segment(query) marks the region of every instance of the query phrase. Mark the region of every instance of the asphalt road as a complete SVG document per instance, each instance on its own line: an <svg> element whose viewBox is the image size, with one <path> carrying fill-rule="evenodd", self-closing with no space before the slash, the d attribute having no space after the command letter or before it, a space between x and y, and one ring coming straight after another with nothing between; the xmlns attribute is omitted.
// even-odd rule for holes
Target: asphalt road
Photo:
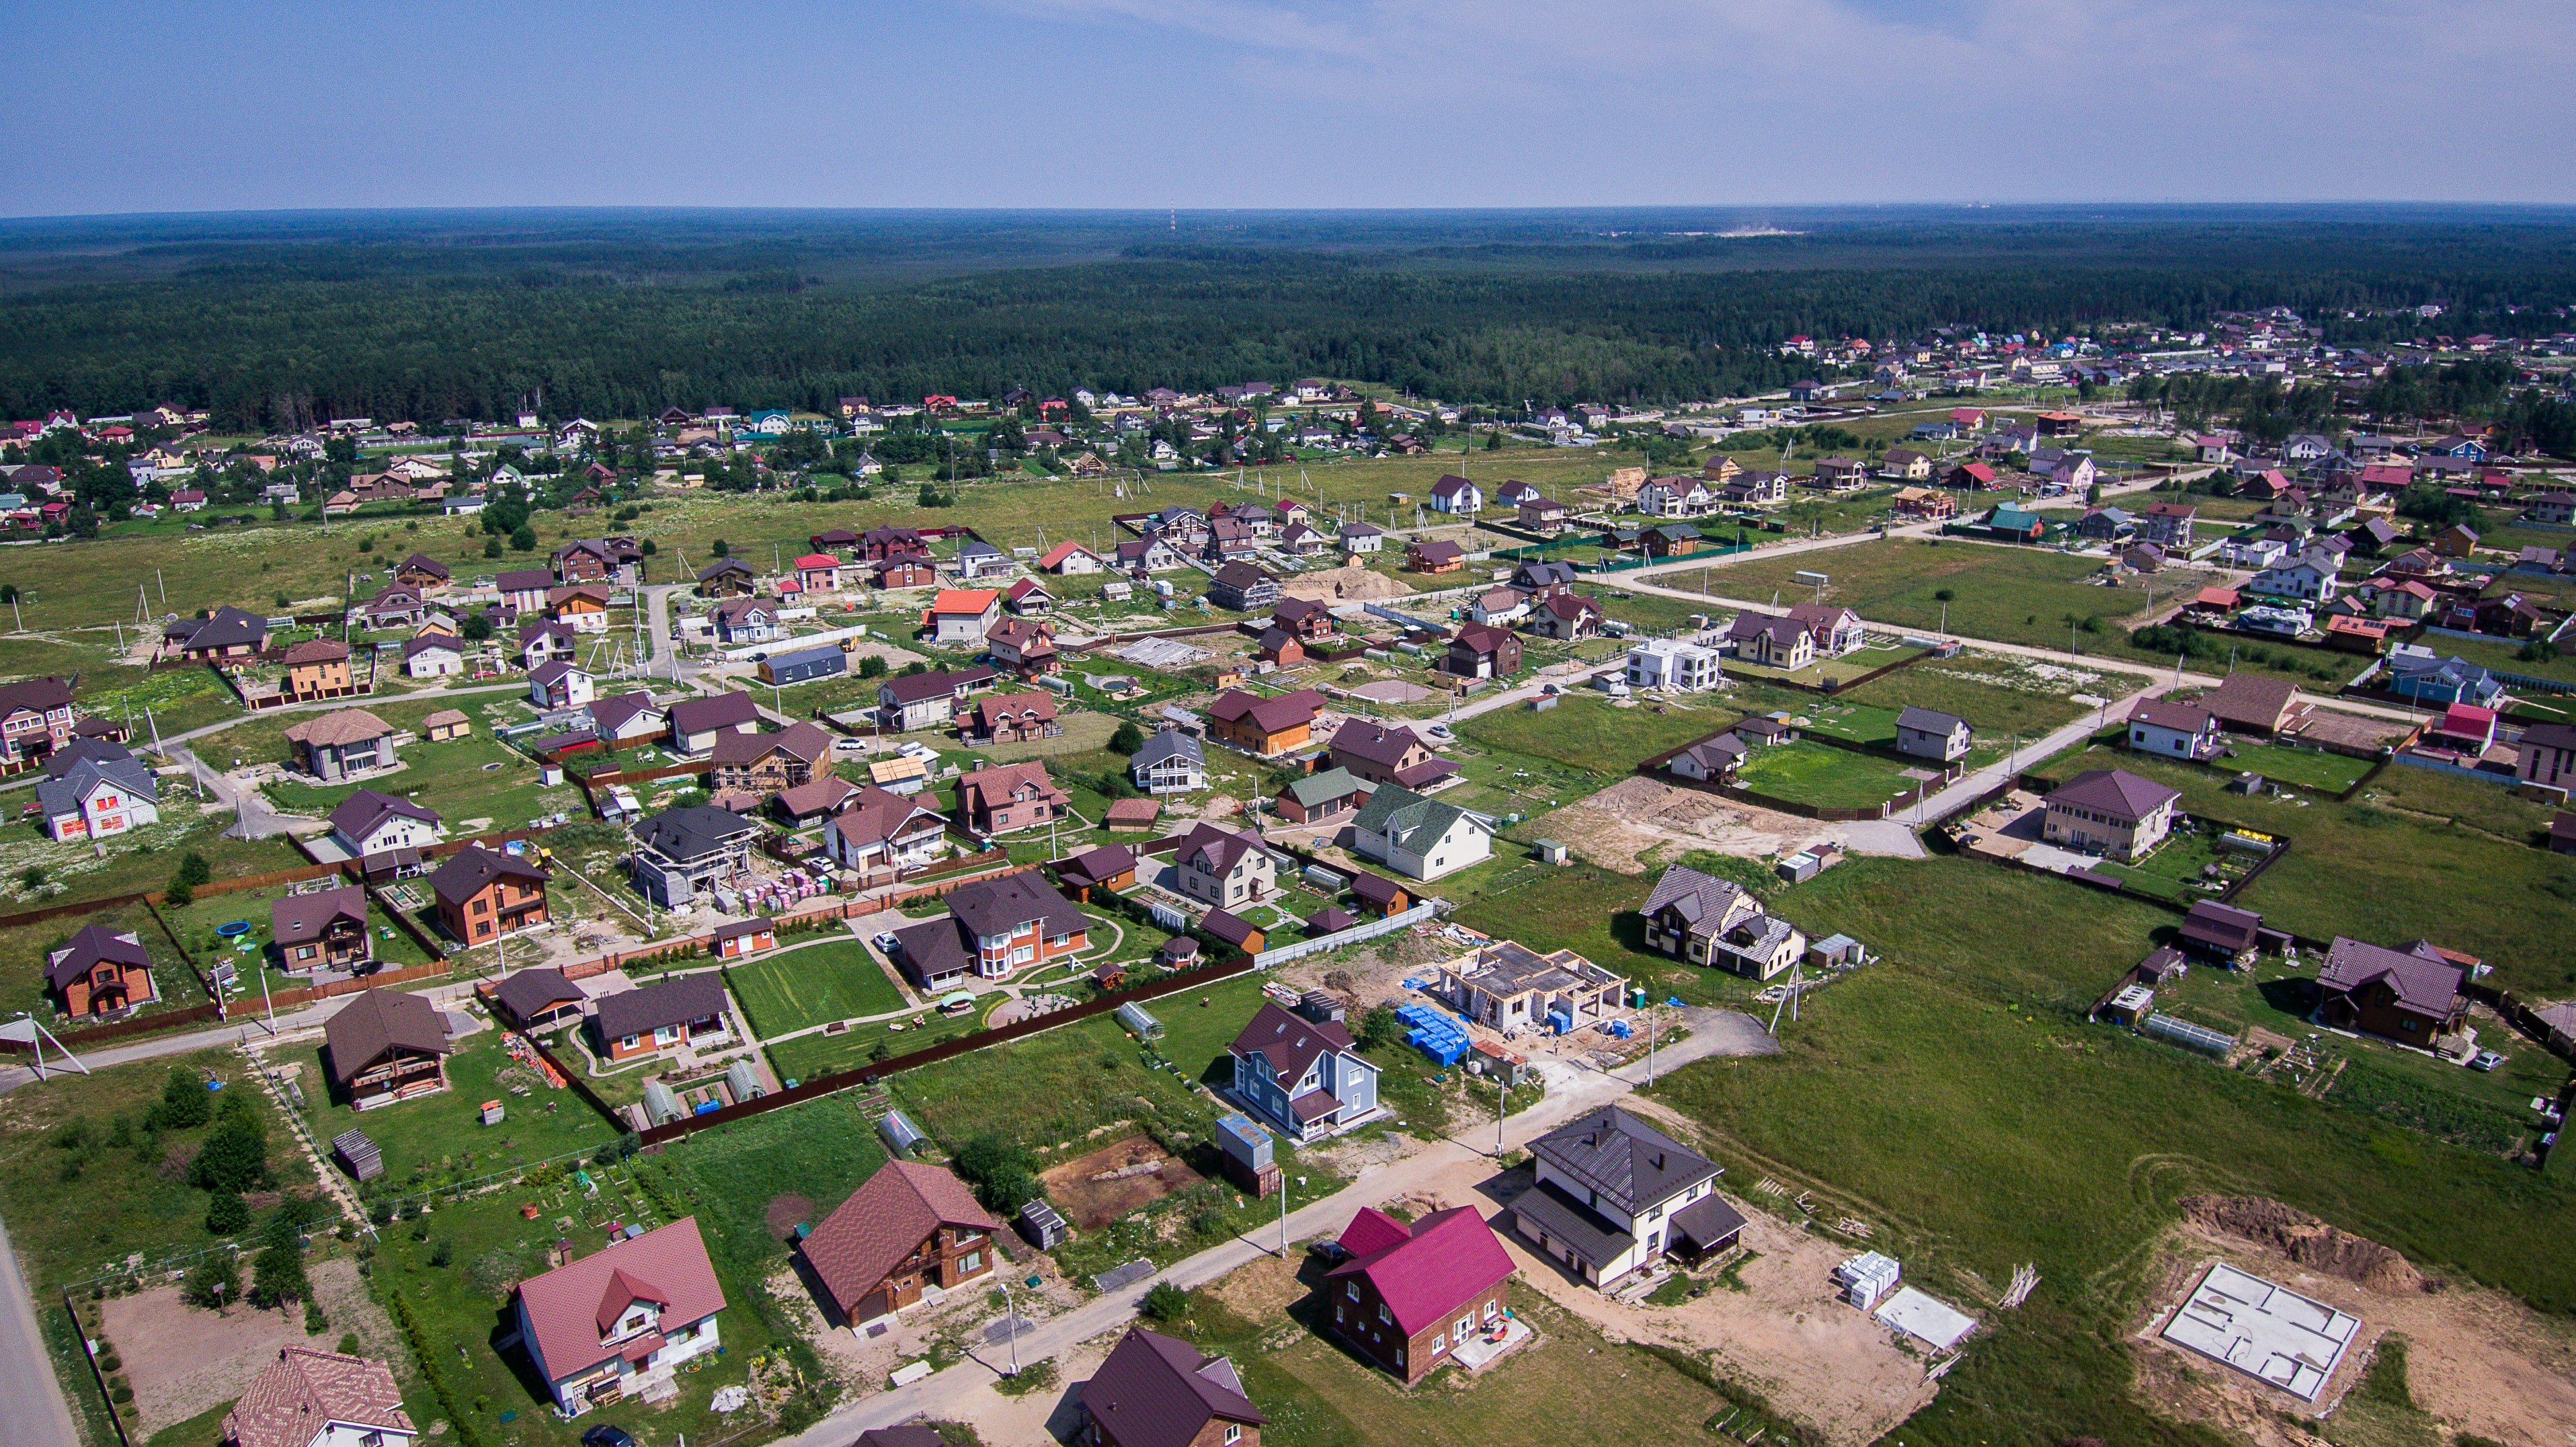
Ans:
<svg viewBox="0 0 2576 1447"><path fill-rule="evenodd" d="M81 1447L72 1417L55 1380L34 1305L3 1226L0 1226L0 1447Z"/></svg>

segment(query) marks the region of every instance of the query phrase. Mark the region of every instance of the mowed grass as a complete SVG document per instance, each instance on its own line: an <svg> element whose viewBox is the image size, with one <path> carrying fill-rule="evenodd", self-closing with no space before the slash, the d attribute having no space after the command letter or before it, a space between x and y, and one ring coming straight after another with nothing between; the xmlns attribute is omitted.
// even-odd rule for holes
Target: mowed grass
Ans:
<svg viewBox="0 0 2576 1447"><path fill-rule="evenodd" d="M1170 1072L1147 1068L1137 1044L1108 1016L1099 1016L890 1077L896 1098L916 1111L916 1121L951 1147L988 1132L1028 1147L1067 1145L1093 1128L1121 1120L1158 1122L1168 1128L1203 1131L1218 1112Z"/></svg>
<svg viewBox="0 0 2576 1447"><path fill-rule="evenodd" d="M2126 620L2150 607L2150 596L2161 601L2196 589L2214 578L2178 569L2108 588L2083 581L2102 575L2102 562L2041 549L1990 545L1960 540L1932 541L1900 537L1851 545L1820 555L1765 560L1756 555L1713 574L1711 587L1722 596L1764 600L1776 590L1789 601L1807 601L1815 594L1791 575L1800 570L1822 571L1831 577L1823 601L1852 607L1871 623L1885 627L1937 629L1945 620L1951 633L2015 644L2063 649L2069 645L2069 617L2076 621L2078 652L2168 664L2128 645ZM2097 631L2082 631L2086 619L2098 619Z"/></svg>
<svg viewBox="0 0 2576 1447"><path fill-rule="evenodd" d="M327 1055L317 1042L273 1055L279 1068L296 1067L306 1103L303 1119L316 1140L323 1142L356 1127L378 1145L386 1172L371 1188L396 1193L417 1192L615 1143L620 1133L568 1089L548 1089L540 1071L510 1059L500 1030L488 1028L461 1038L446 1063L448 1090L359 1112L350 1109L330 1081ZM479 1119L482 1103L497 1100L505 1107L502 1123L486 1127Z"/></svg>
<svg viewBox="0 0 2576 1447"><path fill-rule="evenodd" d="M1873 1225L1872 1245L1904 1260L1910 1280L1979 1308L2021 1262L2036 1264L2043 1284L2020 1311L1984 1314L1991 1334L1946 1382L1940 1401L1906 1425L1906 1441L1957 1447L2091 1435L2110 1441L2171 1440L2176 1430L2135 1401L2124 1325L2149 1290L2147 1244L2175 1220L2178 1196L2208 1190L2271 1196L2400 1249L2432 1269L2492 1284L2552 1313L2576 1307L2576 1252L2562 1228L2576 1191L2530 1172L2082 1019L2089 1002L2171 924L2167 912L1951 857L1923 862L1856 860L1783 897L1779 907L1812 933L1839 928L1868 942L1884 960L1812 996L1779 1057L1699 1063L1675 1074L1653 1093L1719 1133L1718 1156L1745 1180L1768 1174L1817 1190L1818 1215L1851 1214Z"/></svg>
<svg viewBox="0 0 2576 1447"><path fill-rule="evenodd" d="M2395 947L2421 937L2480 957L2495 970L2489 982L2542 1000L2576 996L2576 958L2564 947L2570 922L2576 920L2576 858L2552 854L2532 843L2547 826L2551 810L2495 785L2404 767L2387 768L2348 803L2285 800L2224 792L2225 774L2103 747L2050 761L2049 776L2062 780L2085 768L2122 767L2180 789L2189 812L2289 837L2293 847L2233 902L2263 914L2267 924L2320 940L2341 934Z"/></svg>
<svg viewBox="0 0 2576 1447"><path fill-rule="evenodd" d="M2513 674L2558 681L2576 687L2576 654L2563 653L2551 658L2524 659L2520 655L2525 643L2508 640L2470 640L2429 634L2420 641L2445 657L2456 656L2501 674ZM2510 584L2514 575L2507 574L2504 580Z"/></svg>
<svg viewBox="0 0 2576 1447"><path fill-rule="evenodd" d="M761 957L726 969L726 981L764 1039L844 1019L885 1014L905 1008L904 997L860 941L844 937Z"/></svg>
<svg viewBox="0 0 2576 1447"><path fill-rule="evenodd" d="M571 784L542 788L536 763L490 736L478 723L475 734L433 743L424 738L400 747L397 756L404 767L395 772L353 784L320 785L300 776L268 785L265 792L280 810L320 818L361 787L404 796L437 811L450 833L463 832L465 824L478 819L490 821L471 832L516 828L556 812L580 813L582 796ZM398 728L414 728L430 712L455 705L442 700L368 710Z"/></svg>
<svg viewBox="0 0 2576 1447"><path fill-rule="evenodd" d="M1555 762L1607 776L1628 773L1650 756L1682 746L1722 729L1741 716L1723 694L1700 695L1687 703L1618 705L1603 697L1568 693L1545 711L1519 704L1475 716L1452 726L1459 737L1472 743Z"/></svg>
<svg viewBox="0 0 2576 1447"><path fill-rule="evenodd" d="M1903 776L1909 766L1890 759L1857 753L1804 739L1784 744L1753 747L1738 770L1738 779L1745 788L1782 800L1821 808L1864 809L1880 805L1911 784Z"/></svg>
<svg viewBox="0 0 2576 1447"><path fill-rule="evenodd" d="M2279 784L2310 789L2330 795L2340 795L2367 775L2377 762L2281 742L2232 744L2234 757L2217 761L2214 766L2224 770L2248 770Z"/></svg>

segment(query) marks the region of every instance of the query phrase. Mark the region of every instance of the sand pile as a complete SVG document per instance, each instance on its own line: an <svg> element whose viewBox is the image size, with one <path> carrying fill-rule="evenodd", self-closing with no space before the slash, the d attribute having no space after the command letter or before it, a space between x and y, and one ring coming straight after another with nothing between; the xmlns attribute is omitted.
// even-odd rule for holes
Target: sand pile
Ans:
<svg viewBox="0 0 2576 1447"><path fill-rule="evenodd" d="M1397 580L1364 567L1352 565L1339 568L1295 575L1284 580L1281 589L1286 596L1313 601L1378 601L1409 596L1410 590Z"/></svg>
<svg viewBox="0 0 2576 1447"><path fill-rule="evenodd" d="M2186 1220L2204 1228L2220 1231L2268 1246L2302 1266L2386 1292L2440 1291L2445 1283L2425 1276L2395 1250L2364 1237L2354 1235L2269 1198L2206 1196L2185 1197L2179 1204Z"/></svg>

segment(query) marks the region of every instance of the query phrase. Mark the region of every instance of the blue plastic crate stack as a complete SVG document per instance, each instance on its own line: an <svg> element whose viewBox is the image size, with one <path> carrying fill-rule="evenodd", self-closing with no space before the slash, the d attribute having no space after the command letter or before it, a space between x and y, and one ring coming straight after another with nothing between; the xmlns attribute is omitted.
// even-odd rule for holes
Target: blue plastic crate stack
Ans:
<svg viewBox="0 0 2576 1447"><path fill-rule="evenodd" d="M1470 1037L1457 1021L1430 1006L1419 1004L1407 1004L1397 1008L1397 1016L1408 1028L1406 1042L1443 1067L1455 1064L1470 1049Z"/></svg>

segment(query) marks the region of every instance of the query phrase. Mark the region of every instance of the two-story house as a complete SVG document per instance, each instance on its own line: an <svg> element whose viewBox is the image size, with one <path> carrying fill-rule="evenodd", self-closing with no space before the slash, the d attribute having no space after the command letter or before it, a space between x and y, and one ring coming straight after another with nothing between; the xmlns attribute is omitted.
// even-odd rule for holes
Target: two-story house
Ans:
<svg viewBox="0 0 2576 1447"><path fill-rule="evenodd" d="M222 1430L222 1447L409 1447L419 1434L402 1403L402 1393L387 1363L377 1360L296 1345L281 1347L226 1413Z"/></svg>
<svg viewBox="0 0 2576 1447"><path fill-rule="evenodd" d="M871 785L862 788L834 814L824 830L826 855L842 868L859 873L866 882L877 883L929 865L946 853L947 825L941 814L916 798Z"/></svg>
<svg viewBox="0 0 2576 1447"><path fill-rule="evenodd" d="M1313 689L1303 689L1270 698L1232 688L1218 697L1206 711L1210 734L1220 742L1262 757L1272 757L1306 745L1311 736L1312 724L1323 703L1323 696Z"/></svg>
<svg viewBox="0 0 2576 1447"><path fill-rule="evenodd" d="M366 772L392 767L397 761L392 727L367 710L351 708L339 710L289 726L283 734L295 751L296 761L305 772L326 783L335 783Z"/></svg>
<svg viewBox="0 0 2576 1447"><path fill-rule="evenodd" d="M1459 1206L1430 1213L1408 1223L1373 1207L1363 1207L1335 1242L1343 1259L1327 1271L1322 1291L1332 1302L1332 1330L1356 1351L1409 1385L1419 1382L1477 1333L1496 1329L1508 1311L1508 1286L1516 1271L1510 1255L1474 1206Z"/></svg>
<svg viewBox="0 0 2576 1447"><path fill-rule="evenodd" d="M121 745L102 739L78 738L42 757L45 775L36 785L37 811L48 836L59 843L76 839L101 840L158 822L157 781L152 768Z"/></svg>
<svg viewBox="0 0 2576 1447"><path fill-rule="evenodd" d="M797 1245L837 1320L864 1336L870 1325L926 1300L936 1303L951 1292L992 1274L999 1258L991 1237L1004 1227L983 1209L960 1179L941 1167L900 1160L886 1162Z"/></svg>
<svg viewBox="0 0 2576 1447"><path fill-rule="evenodd" d="M1770 915L1755 897L1735 884L1680 864L1667 867L1641 909L1645 947L1678 959L1722 969L1758 980L1767 980L1791 967L1804 953L1807 941L1802 932L1786 921Z"/></svg>
<svg viewBox="0 0 2576 1447"><path fill-rule="evenodd" d="M362 1111L448 1089L443 1060L453 1050L443 1014L424 996L380 987L359 993L325 1023L325 1049L333 1086L354 1110Z"/></svg>
<svg viewBox="0 0 2576 1447"><path fill-rule="evenodd" d="M1237 1096L1275 1128L1302 1142L1319 1139L1377 1113L1379 1068L1360 1055L1349 1032L1339 1023L1309 1021L1267 1000L1228 1048L1234 1063L1234 1089Z"/></svg>
<svg viewBox="0 0 2576 1447"><path fill-rule="evenodd" d="M1413 879L1430 881L1490 858L1493 823L1484 816L1424 796L1396 784L1380 785L1352 822L1353 848L1361 857L1382 864Z"/></svg>
<svg viewBox="0 0 2576 1447"><path fill-rule="evenodd" d="M440 841L444 834L438 812L407 798L365 788L355 791L329 814L330 839L351 857L363 860L394 856L405 850L416 852Z"/></svg>
<svg viewBox="0 0 2576 1447"><path fill-rule="evenodd" d="M1131 1327L1093 1375L1076 1388L1074 1447L1259 1447L1261 1428L1269 1420L1248 1401L1240 1375L1228 1358L1206 1354L1189 1342L1141 1327ZM905 1443L901 1447L924 1447L928 1444Z"/></svg>
<svg viewBox="0 0 2576 1447"><path fill-rule="evenodd" d="M693 907L704 890L733 878L747 866L750 852L764 830L757 821L707 803L672 808L642 821L633 828L637 846L628 856L631 875L637 890L663 908Z"/></svg>
<svg viewBox="0 0 2576 1447"><path fill-rule="evenodd" d="M722 694L687 698L671 704L667 716L673 751L687 757L704 757L712 753L719 736L726 733L753 733L760 727L756 702L748 692L734 691Z"/></svg>
<svg viewBox="0 0 2576 1447"><path fill-rule="evenodd" d="M117 931L95 923L78 930L67 944L47 955L46 981L59 1010L75 1019L119 1016L157 998L149 958L136 931Z"/></svg>
<svg viewBox="0 0 2576 1447"><path fill-rule="evenodd" d="M1168 727L1150 736L1130 760L1130 777L1137 787L1154 796L1198 791L1207 787L1207 765L1203 746L1195 736Z"/></svg>
<svg viewBox="0 0 2576 1447"><path fill-rule="evenodd" d="M351 672L350 651L346 644L326 639L311 639L287 649L283 659L285 671L283 685L285 693L298 703L350 695L357 691Z"/></svg>
<svg viewBox="0 0 2576 1447"><path fill-rule="evenodd" d="M1043 965L1087 948L1088 919L1077 907L1047 886L1037 871L1023 870L963 885L946 895L947 914L893 931L896 963L924 990L941 990L972 975L988 979L1006 978L1020 970Z"/></svg>
<svg viewBox="0 0 2576 1447"><path fill-rule="evenodd" d="M453 938L471 947L549 920L546 891L549 872L523 857L468 844L431 875L430 883L440 924Z"/></svg>
<svg viewBox="0 0 2576 1447"><path fill-rule="evenodd" d="M0 685L0 772L16 772L70 741L76 723L71 690L61 677L43 676Z"/></svg>
<svg viewBox="0 0 2576 1447"><path fill-rule="evenodd" d="M718 734L709 755L711 780L715 794L764 797L808 783L820 772L827 772L833 736L818 725L801 719L775 734L728 732Z"/></svg>
<svg viewBox="0 0 2576 1447"><path fill-rule="evenodd" d="M365 971L372 961L366 893L360 886L343 885L307 894L290 894L272 902L272 945L279 969L299 974L322 970Z"/></svg>
<svg viewBox="0 0 2576 1447"><path fill-rule="evenodd" d="M961 775L956 786L956 818L968 829L980 835L993 836L1042 825L1063 817L1070 805L1070 796L1053 782L1043 761L990 766Z"/></svg>
<svg viewBox="0 0 2576 1447"><path fill-rule="evenodd" d="M990 667L978 665L956 670L937 670L889 677L878 686L877 718L883 726L904 731L941 727L951 723L970 694L993 685L998 675Z"/></svg>
<svg viewBox="0 0 2576 1447"><path fill-rule="evenodd" d="M718 1315L727 1304L694 1217L684 1217L665 1226L618 1240L604 1250L520 1282L514 1294L514 1343L524 1351L561 1412L576 1415L632 1397L641 1398L670 1382L678 1366L718 1350Z"/></svg>
<svg viewBox="0 0 2576 1447"><path fill-rule="evenodd" d="M2128 747L2138 752L2195 760L2213 757L2224 743L2218 720L2207 710L2195 705L2167 699L2148 699L2135 706L2128 720Z"/></svg>
<svg viewBox="0 0 2576 1447"><path fill-rule="evenodd" d="M1181 894L1225 910L1257 902L1277 893L1276 862L1254 830L1234 831L1204 821L1194 824L1175 851L1175 876Z"/></svg>
<svg viewBox="0 0 2576 1447"><path fill-rule="evenodd" d="M1715 1193L1716 1166L1619 1106L1603 1106L1530 1142L1534 1181L1511 1202L1516 1232L1545 1255L1560 1261L1591 1284L1605 1289L1664 1254L1697 1255L1732 1243L1741 1232L1744 1218Z"/></svg>
<svg viewBox="0 0 2576 1447"><path fill-rule="evenodd" d="M2081 772L2046 796L2043 832L2046 842L2129 862L2149 852L2169 834L2180 795L2177 790L2123 770L2092 769Z"/></svg>

